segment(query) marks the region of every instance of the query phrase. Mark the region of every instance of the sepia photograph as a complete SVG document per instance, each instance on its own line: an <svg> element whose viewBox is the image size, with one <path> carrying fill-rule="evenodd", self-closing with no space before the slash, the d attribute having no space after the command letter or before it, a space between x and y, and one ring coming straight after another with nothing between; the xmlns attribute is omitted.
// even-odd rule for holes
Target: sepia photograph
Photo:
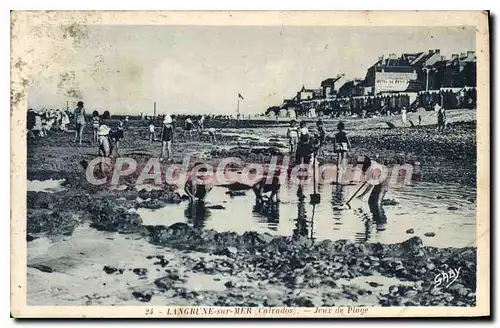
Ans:
<svg viewBox="0 0 500 328"><path fill-rule="evenodd" d="M11 16L11 203L11 309L13 317L146 317L163 318L270 317L295 318L429 316L484 316L490 314L489 236L490 208L489 12L148 12L132 14L125 12L12 11Z"/></svg>

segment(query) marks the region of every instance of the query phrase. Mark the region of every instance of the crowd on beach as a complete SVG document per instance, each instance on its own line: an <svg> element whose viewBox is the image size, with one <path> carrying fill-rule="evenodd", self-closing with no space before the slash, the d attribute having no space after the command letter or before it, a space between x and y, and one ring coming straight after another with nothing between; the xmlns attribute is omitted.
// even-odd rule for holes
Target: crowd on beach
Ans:
<svg viewBox="0 0 500 328"><path fill-rule="evenodd" d="M112 129L104 122L104 118L109 118L109 112L100 113L94 110L89 118L84 107L84 103L79 101L74 111L56 109L28 110L28 136L33 137L45 137L49 131L60 131L69 132L70 117L74 119L75 133L74 142L81 144L84 129L88 124L92 132L92 141L98 144L99 154L104 157L109 157L114 151L118 153L120 140L124 138L124 129L129 120L129 116L120 119L116 127ZM159 135L153 118L149 118L148 131L149 142L162 141L160 160L172 161L172 144L174 140L175 132L180 124L184 137L188 140L192 139L194 134L198 136L198 140L204 136L208 136L208 141L215 144L217 140L217 130L213 127L205 129L205 121L227 116L205 115L174 115L164 114ZM286 136L289 144L289 154L293 155L297 164L309 163L312 155L324 154L326 140L333 132L327 134L323 122L320 117L316 122L316 128L314 134L309 131L306 121L291 120ZM340 121L337 126L337 131L333 138L333 150L338 156L338 163L346 157L346 153L350 150L350 143L345 130L345 124ZM439 105L439 101L430 103L437 116L437 131L445 131L448 122L445 108ZM409 109L404 105L400 111L402 126L415 125L408 117ZM422 117L418 114L418 125L421 125ZM394 127L393 123L387 123L390 127Z"/></svg>

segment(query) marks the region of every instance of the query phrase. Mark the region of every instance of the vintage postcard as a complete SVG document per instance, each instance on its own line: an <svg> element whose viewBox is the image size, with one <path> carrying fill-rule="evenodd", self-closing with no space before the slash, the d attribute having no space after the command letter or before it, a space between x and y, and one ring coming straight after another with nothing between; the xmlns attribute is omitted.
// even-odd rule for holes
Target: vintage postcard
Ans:
<svg viewBox="0 0 500 328"><path fill-rule="evenodd" d="M490 316L490 114L489 13L477 11L309 12L156 12L13 11L11 15L11 195L11 312L15 318L337 318Z"/></svg>

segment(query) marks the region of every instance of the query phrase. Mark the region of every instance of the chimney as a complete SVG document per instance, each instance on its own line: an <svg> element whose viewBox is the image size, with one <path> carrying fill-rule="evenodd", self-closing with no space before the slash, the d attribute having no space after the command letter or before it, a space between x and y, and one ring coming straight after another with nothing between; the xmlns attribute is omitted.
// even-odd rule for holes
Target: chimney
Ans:
<svg viewBox="0 0 500 328"><path fill-rule="evenodd" d="M433 51L437 54L441 53L440 52L440 49L436 49Z"/></svg>
<svg viewBox="0 0 500 328"><path fill-rule="evenodd" d="M475 55L475 51L467 51L467 57L473 57Z"/></svg>
<svg viewBox="0 0 500 328"><path fill-rule="evenodd" d="M382 61L384 57L383 56L379 56L378 59L378 61Z"/></svg>
<svg viewBox="0 0 500 328"><path fill-rule="evenodd" d="M465 53L461 52L463 53L460 53L460 58L464 58L465 57Z"/></svg>
<svg viewBox="0 0 500 328"><path fill-rule="evenodd" d="M428 52L431 56L434 52L432 49L428 51Z"/></svg>
<svg viewBox="0 0 500 328"><path fill-rule="evenodd" d="M453 60L458 59L458 54L452 54L451 59Z"/></svg>

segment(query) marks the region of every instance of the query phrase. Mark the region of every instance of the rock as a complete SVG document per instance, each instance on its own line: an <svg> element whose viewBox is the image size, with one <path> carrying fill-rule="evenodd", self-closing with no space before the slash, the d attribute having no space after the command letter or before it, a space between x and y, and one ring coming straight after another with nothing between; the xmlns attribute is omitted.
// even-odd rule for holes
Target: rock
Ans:
<svg viewBox="0 0 500 328"><path fill-rule="evenodd" d="M402 242L401 245L405 251L406 250L408 252L413 252L417 251L422 247L423 243L421 238L414 236L416 237L411 237L411 238L407 240Z"/></svg>
<svg viewBox="0 0 500 328"><path fill-rule="evenodd" d="M393 263L393 267L395 271L399 271L404 270L404 266L402 262L398 260L399 261L394 261Z"/></svg>
<svg viewBox="0 0 500 328"><path fill-rule="evenodd" d="M370 286L371 287L376 288L380 286L383 286L383 284L381 284L374 282L367 282Z"/></svg>
<svg viewBox="0 0 500 328"><path fill-rule="evenodd" d="M103 272L104 271L108 274L112 274L118 271L118 269L114 267L106 266L104 266L103 268Z"/></svg>
<svg viewBox="0 0 500 328"><path fill-rule="evenodd" d="M399 288L398 287L393 285L394 286L390 286L389 289L389 293L393 295L397 294L399 290Z"/></svg>
<svg viewBox="0 0 500 328"><path fill-rule="evenodd" d="M133 296L138 300L142 302L149 302L151 300L152 296L152 294L145 292L146 293L140 292L132 292Z"/></svg>
<svg viewBox="0 0 500 328"><path fill-rule="evenodd" d="M295 298L291 298L287 299L284 303L288 306L291 307L315 307L315 304L309 299L305 297L299 297Z"/></svg>
<svg viewBox="0 0 500 328"><path fill-rule="evenodd" d="M223 255L231 257L235 256L238 252L238 249L235 247L230 246L223 249L223 250L218 253L219 255Z"/></svg>
<svg viewBox="0 0 500 328"><path fill-rule="evenodd" d="M456 293L462 296L466 296L470 293L469 292L465 286L461 284L455 284L451 286L450 285L449 291L452 292Z"/></svg>
<svg viewBox="0 0 500 328"><path fill-rule="evenodd" d="M206 209L221 210L227 209L222 205L213 205L211 206L206 206Z"/></svg>
<svg viewBox="0 0 500 328"><path fill-rule="evenodd" d="M50 267L42 264L28 264L28 267L40 270L41 271L47 273L51 273L55 271Z"/></svg>
<svg viewBox="0 0 500 328"><path fill-rule="evenodd" d="M147 256L146 255L146 259L151 260L149 259L153 259L153 256L151 255Z"/></svg>
<svg viewBox="0 0 500 328"><path fill-rule="evenodd" d="M72 234L78 222L72 214L64 212L56 211L50 211L45 210L35 213L29 212L27 216L27 233L31 234L38 233L45 233L49 235L63 235L67 236Z"/></svg>
<svg viewBox="0 0 500 328"><path fill-rule="evenodd" d="M175 281L171 279L167 276L164 277L160 278L159 278L154 281L154 284L161 289L166 289L164 290L170 289L174 286L175 282Z"/></svg>
<svg viewBox="0 0 500 328"><path fill-rule="evenodd" d="M30 242L38 238L38 237L33 236L29 234L27 234L27 242Z"/></svg>
<svg viewBox="0 0 500 328"><path fill-rule="evenodd" d="M442 199L443 197L439 195L435 197L437 198L435 199Z"/></svg>
<svg viewBox="0 0 500 328"><path fill-rule="evenodd" d="M224 285L225 287L231 289L229 288L233 288L237 286L234 284L235 283L231 281L227 281Z"/></svg>
<svg viewBox="0 0 500 328"><path fill-rule="evenodd" d="M343 268L343 264L337 262L333 264L333 269L335 270L339 270Z"/></svg>
<svg viewBox="0 0 500 328"><path fill-rule="evenodd" d="M384 199L381 201L381 205L384 206L394 206L399 204L399 202L395 199Z"/></svg>
<svg viewBox="0 0 500 328"><path fill-rule="evenodd" d="M440 295L442 294L441 290L437 288L433 288L430 292L431 295L436 296Z"/></svg>
<svg viewBox="0 0 500 328"><path fill-rule="evenodd" d="M457 210L458 210L458 207L454 206L449 206L447 209L452 211Z"/></svg>
<svg viewBox="0 0 500 328"><path fill-rule="evenodd" d="M335 281L332 277L325 277L321 282L321 284L327 286L327 287L336 288L338 287Z"/></svg>
<svg viewBox="0 0 500 328"><path fill-rule="evenodd" d="M405 233L409 234L413 234L414 233L414 229L409 229L405 231L407 232Z"/></svg>
<svg viewBox="0 0 500 328"><path fill-rule="evenodd" d="M429 237L434 237L435 235L435 233L433 232L428 232L424 234L424 236Z"/></svg>
<svg viewBox="0 0 500 328"><path fill-rule="evenodd" d="M120 208L118 209L110 209L111 213L104 212L94 209L90 209L93 216L91 226L101 231L115 232L128 233L135 232L139 231L142 224L142 220L138 213L128 212L124 209Z"/></svg>
<svg viewBox="0 0 500 328"><path fill-rule="evenodd" d="M245 191L241 190L230 190L225 193L231 197L240 196L244 196L246 195Z"/></svg>
<svg viewBox="0 0 500 328"><path fill-rule="evenodd" d="M264 301L264 306L269 307L276 307L280 305L281 303L280 301L272 297L270 298L266 298Z"/></svg>
<svg viewBox="0 0 500 328"><path fill-rule="evenodd" d="M147 275L148 270L145 268L135 268L132 270L136 275L140 276L144 276Z"/></svg>
<svg viewBox="0 0 500 328"><path fill-rule="evenodd" d="M419 293L415 290L408 290L404 295L407 297L413 297L417 295Z"/></svg>
<svg viewBox="0 0 500 328"><path fill-rule="evenodd" d="M161 259L159 259L161 260L153 263L155 265L161 265L161 267L164 267L168 265L169 263L169 261L163 258Z"/></svg>

